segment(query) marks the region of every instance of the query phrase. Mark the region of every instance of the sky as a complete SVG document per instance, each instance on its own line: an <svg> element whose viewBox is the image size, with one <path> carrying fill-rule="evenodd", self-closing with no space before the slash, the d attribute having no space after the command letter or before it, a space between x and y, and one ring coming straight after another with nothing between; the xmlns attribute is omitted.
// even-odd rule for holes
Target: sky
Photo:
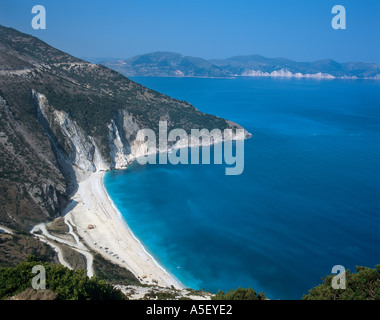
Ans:
<svg viewBox="0 0 380 320"><path fill-rule="evenodd" d="M169 51L207 59L224 58L239 55L259 54L270 58L283 57L299 61L313 61L328 58L341 62L356 61L380 63L380 0L374 0L221 0L116 0L100 1L68 0L64 1L50 0L0 0L0 24L35 36L55 47L78 57L127 58L135 55L158 51ZM31 10L34 5L43 5L46 9L46 30L33 30L31 23L33 16ZM330 24L334 16L331 12L332 7L339 4L346 8L346 30L334 30Z"/></svg>

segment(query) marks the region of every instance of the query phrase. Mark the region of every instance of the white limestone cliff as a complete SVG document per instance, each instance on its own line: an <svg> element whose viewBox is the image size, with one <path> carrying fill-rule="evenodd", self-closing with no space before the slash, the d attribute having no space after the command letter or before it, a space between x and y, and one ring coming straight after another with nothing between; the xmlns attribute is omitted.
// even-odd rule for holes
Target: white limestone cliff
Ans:
<svg viewBox="0 0 380 320"><path fill-rule="evenodd" d="M49 105L46 96L37 92L32 89L32 96L37 112L37 117L50 139L58 161L65 175L76 183L80 182L94 172L126 168L130 162L139 157L147 155L147 150L143 142L136 139L138 133L141 128L135 118L125 110L120 110L114 114L110 122L104 130L108 130L108 141L109 153L108 157L101 153L99 147L96 142L96 137L92 137L86 134L82 128L74 121L68 113L56 110L53 106ZM208 145L221 142L225 140L235 140L246 139L251 136L248 132L236 124L228 121L229 125L242 130L239 134L225 134L216 138L210 134L206 135L205 139L194 139L191 135L185 140L176 144L176 148L186 147L189 146L194 147L202 145ZM165 149L155 148L154 153L170 151L172 146L170 145Z"/></svg>

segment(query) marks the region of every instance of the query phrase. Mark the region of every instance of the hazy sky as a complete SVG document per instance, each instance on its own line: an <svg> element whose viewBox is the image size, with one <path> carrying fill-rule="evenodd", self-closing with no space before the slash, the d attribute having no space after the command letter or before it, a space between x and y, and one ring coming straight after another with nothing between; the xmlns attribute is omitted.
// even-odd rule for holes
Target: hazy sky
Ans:
<svg viewBox="0 0 380 320"><path fill-rule="evenodd" d="M139 54L157 51L169 51L206 58L225 58L235 55L259 54L269 57L284 57L300 61L310 61L327 58L331 58L341 62L350 61L359 61L380 63L380 0L237 0L231 1L215 0L117 0L99 1L69 0L63 1L0 0L0 24L34 35L54 46L77 57L107 57L124 58ZM45 5L47 13L47 30L34 30L31 26L32 15L31 10L33 5ZM331 21L334 16L331 12L332 7L338 4L345 6L347 15L347 30L334 30L331 26Z"/></svg>

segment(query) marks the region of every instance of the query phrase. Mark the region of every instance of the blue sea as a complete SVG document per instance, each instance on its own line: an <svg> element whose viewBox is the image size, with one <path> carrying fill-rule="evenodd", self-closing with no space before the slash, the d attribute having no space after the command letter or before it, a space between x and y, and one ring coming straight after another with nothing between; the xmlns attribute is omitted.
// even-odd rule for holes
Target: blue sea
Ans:
<svg viewBox="0 0 380 320"><path fill-rule="evenodd" d="M109 172L105 177L106 189L132 230L155 259L187 287L212 291L251 287L257 292L263 291L269 299L299 299L313 287L321 283L321 278L331 273L333 265L341 265L354 272L356 266L374 267L380 263L380 81L352 80L326 80L275 78L206 79L192 78L133 78L133 80L155 90L189 102L202 111L232 120L244 126L254 136L245 141L245 165L243 173L237 176L225 176L225 168L229 165L140 165L135 163L126 170Z"/></svg>

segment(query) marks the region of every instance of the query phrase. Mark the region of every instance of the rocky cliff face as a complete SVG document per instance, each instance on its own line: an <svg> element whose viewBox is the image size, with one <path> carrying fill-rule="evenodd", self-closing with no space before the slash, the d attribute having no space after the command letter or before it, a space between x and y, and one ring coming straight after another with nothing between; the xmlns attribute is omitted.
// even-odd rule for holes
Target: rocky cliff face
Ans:
<svg viewBox="0 0 380 320"><path fill-rule="evenodd" d="M107 126L108 134L108 145L110 152L107 158L103 157L100 152L96 142L97 138L86 134L82 128L72 119L68 113L56 110L50 105L45 95L32 90L31 94L33 103L35 107L38 120L51 141L57 159L62 169L71 180L74 185L95 172L126 168L130 162L139 157L147 155L148 150L144 144L137 139L137 134L141 128L134 117L127 110L120 110L114 114ZM196 139L190 135L187 140L181 140L177 142L177 147L208 145L211 143L218 143L225 140L245 139L251 135L245 130L243 134L239 136L234 133L216 138L210 134L206 134L204 139ZM158 145L154 152L166 152L170 150L171 144L160 149ZM231 125L238 126L232 122Z"/></svg>
<svg viewBox="0 0 380 320"><path fill-rule="evenodd" d="M33 137L28 130L23 124L17 121L17 115L13 112L5 100L0 95L0 148L1 152L0 165L0 223L16 229L27 227L31 227L36 222L42 221L59 216L61 209L67 202L65 180L57 166L54 155L46 149L49 147L44 136ZM38 137L39 141L35 141Z"/></svg>
<svg viewBox="0 0 380 320"><path fill-rule="evenodd" d="M133 160L136 156L140 155L139 147L135 140L137 133L140 129L139 125L136 122L132 115L125 110L120 110L115 114L115 118L113 118L108 126L108 131L110 150L110 157L111 161L110 165L110 169L121 169L127 167L128 163Z"/></svg>
<svg viewBox="0 0 380 320"><path fill-rule="evenodd" d="M93 172L99 171L110 170L109 164L103 159L93 138L87 135L70 116L67 112L59 111L50 106L45 95L32 90L31 97L36 110L37 117L41 125L51 142L55 154L62 171L66 173L66 176L69 176L72 183L79 182Z"/></svg>

